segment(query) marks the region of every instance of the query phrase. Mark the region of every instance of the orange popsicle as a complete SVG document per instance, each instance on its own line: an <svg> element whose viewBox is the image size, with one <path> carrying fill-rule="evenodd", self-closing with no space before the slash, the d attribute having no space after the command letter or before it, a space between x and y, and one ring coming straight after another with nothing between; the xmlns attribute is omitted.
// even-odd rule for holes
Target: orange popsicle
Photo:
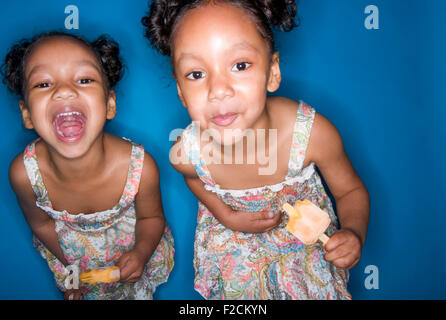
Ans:
<svg viewBox="0 0 446 320"><path fill-rule="evenodd" d="M120 280L120 269L116 266L112 266L114 267L101 268L90 270L83 272L79 275L79 280L84 283L95 284L99 282L104 283L116 282Z"/></svg>
<svg viewBox="0 0 446 320"><path fill-rule="evenodd" d="M324 232L330 224L330 219L327 213L325 212L308 200L302 201L298 200L294 207L287 203L284 203L282 207L287 213L289 217L288 223L286 227L287 230L301 240L306 245L312 244L320 240L324 245L328 241L329 237L324 234Z"/></svg>

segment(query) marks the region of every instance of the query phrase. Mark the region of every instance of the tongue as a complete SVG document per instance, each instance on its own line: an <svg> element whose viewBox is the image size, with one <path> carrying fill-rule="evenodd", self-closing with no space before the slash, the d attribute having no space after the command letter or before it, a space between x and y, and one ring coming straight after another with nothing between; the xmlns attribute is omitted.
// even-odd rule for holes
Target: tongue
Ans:
<svg viewBox="0 0 446 320"><path fill-rule="evenodd" d="M61 135L63 137L71 137L79 135L83 131L84 125L84 117L80 115L71 115L67 116L58 116L54 123L57 134Z"/></svg>

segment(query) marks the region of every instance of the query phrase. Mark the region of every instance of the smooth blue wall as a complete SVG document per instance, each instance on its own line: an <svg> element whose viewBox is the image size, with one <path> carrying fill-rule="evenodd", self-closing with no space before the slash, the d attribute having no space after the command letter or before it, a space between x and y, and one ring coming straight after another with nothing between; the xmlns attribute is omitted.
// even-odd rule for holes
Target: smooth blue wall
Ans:
<svg viewBox="0 0 446 320"><path fill-rule="evenodd" d="M446 251L442 234L446 230L445 177L446 164L444 147L446 111L443 93L446 88L446 46L443 14L446 10L446 2L442 0L370 0L300 0L301 26L289 33L277 33L276 43L281 54L283 82L278 94L296 99L303 99L332 121L341 133L349 156L371 195L371 215L368 237L361 262L351 272L350 289L355 299L446 299ZM144 37L140 20L147 9L147 1L104 0L100 1L73 0L29 1L2 2L0 14L0 58L4 57L11 45L18 39L53 29L64 29L66 5L77 5L80 12L80 29L74 32L85 36L91 40L103 33L109 34L120 44L127 67L125 76L118 86L118 116L105 126L107 131L140 142L154 157L160 167L164 209L176 241L176 264L168 282L159 288L156 295L157 299L201 299L193 289L193 243L197 204L180 175L168 163L169 134L172 129L185 127L189 121L188 114L179 102L168 59L155 52ZM3 208L0 218L0 299L61 299L46 263L31 245L31 232L17 204L8 182L8 166L11 161L36 135L22 127L16 98L0 85L1 121L0 195ZM365 7L371 4L379 7L379 30L368 30L364 27ZM364 285L367 265L375 265L379 271L379 290L367 290Z"/></svg>

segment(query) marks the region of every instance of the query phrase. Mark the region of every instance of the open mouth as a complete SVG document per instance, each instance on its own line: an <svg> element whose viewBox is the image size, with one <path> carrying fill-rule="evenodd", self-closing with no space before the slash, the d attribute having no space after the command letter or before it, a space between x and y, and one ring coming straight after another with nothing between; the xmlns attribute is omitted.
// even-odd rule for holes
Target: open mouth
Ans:
<svg viewBox="0 0 446 320"><path fill-rule="evenodd" d="M83 135L86 123L86 117L80 112L74 111L69 112L65 112L59 113L54 117L53 122L53 127L59 140L66 142L75 142L79 140Z"/></svg>
<svg viewBox="0 0 446 320"><path fill-rule="evenodd" d="M222 114L214 117L212 118L212 122L217 125L220 126L228 126L234 122L238 115L239 114L235 113L231 112L231 113Z"/></svg>

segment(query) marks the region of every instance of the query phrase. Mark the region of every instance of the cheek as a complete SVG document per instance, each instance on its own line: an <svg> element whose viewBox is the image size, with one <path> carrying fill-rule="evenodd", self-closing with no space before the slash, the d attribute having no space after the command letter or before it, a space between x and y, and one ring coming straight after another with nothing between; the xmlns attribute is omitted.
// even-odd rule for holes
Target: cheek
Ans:
<svg viewBox="0 0 446 320"><path fill-rule="evenodd" d="M101 91L101 92L96 91L92 94L83 94L81 98L86 105L90 106L91 109L94 117L95 116L100 117L100 118L105 117L106 113L107 106L107 102L106 98L105 93Z"/></svg>
<svg viewBox="0 0 446 320"><path fill-rule="evenodd" d="M103 89L95 88L94 90L88 91L81 93L82 97L82 99L86 99L85 100L95 104L101 104L101 105L106 103L106 94Z"/></svg>
<svg viewBox="0 0 446 320"><path fill-rule="evenodd" d="M31 108L30 106L30 113L32 122L35 127L39 127L43 125L43 124L47 118L47 111L46 109L41 107L41 108L35 104L33 104ZM52 120L48 118L48 121L51 122Z"/></svg>
<svg viewBox="0 0 446 320"><path fill-rule="evenodd" d="M190 117L192 121L198 121L201 123L205 123L207 120L205 109L196 107L192 107L187 109Z"/></svg>
<svg viewBox="0 0 446 320"><path fill-rule="evenodd" d="M204 104L202 103L206 100L207 94L206 89L204 84L198 85L187 85L187 84L182 86L182 94L185 101L188 105L193 105Z"/></svg>
<svg viewBox="0 0 446 320"><path fill-rule="evenodd" d="M204 88L194 87L184 87L182 93L184 102L192 119L194 120L203 116L206 114L206 110L210 110L207 107L208 102L207 99L207 93Z"/></svg>
<svg viewBox="0 0 446 320"><path fill-rule="evenodd" d="M249 95L250 96L254 96L258 97L259 96L266 95L267 90L267 75L259 70L259 71L255 72L251 72L250 74L246 76L236 80L234 87L239 91Z"/></svg>
<svg viewBox="0 0 446 320"><path fill-rule="evenodd" d="M40 94L36 93L32 94L29 94L26 98L25 103L26 105L32 113L40 113L44 110L50 99L47 95Z"/></svg>
<svg viewBox="0 0 446 320"><path fill-rule="evenodd" d="M263 107L266 100L267 91L266 88L266 77L260 73L257 77L252 77L243 81L239 82L239 83L236 89L243 97L247 106L254 108Z"/></svg>

